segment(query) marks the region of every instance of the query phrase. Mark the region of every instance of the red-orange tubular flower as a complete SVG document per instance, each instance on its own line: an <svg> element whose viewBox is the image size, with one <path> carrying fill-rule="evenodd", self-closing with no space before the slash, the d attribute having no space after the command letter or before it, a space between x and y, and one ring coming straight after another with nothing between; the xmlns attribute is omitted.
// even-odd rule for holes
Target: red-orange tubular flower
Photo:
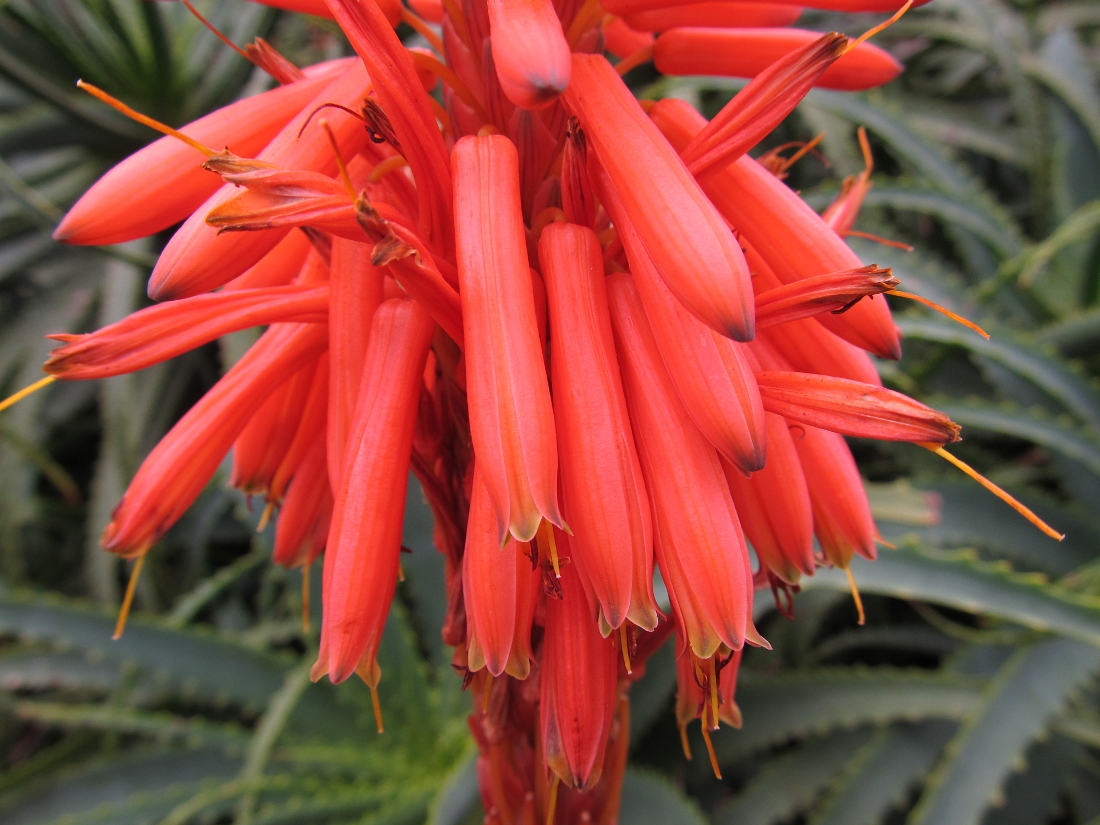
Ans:
<svg viewBox="0 0 1100 825"><path fill-rule="evenodd" d="M701 183L709 196L742 237L765 261L782 282L789 283L824 274L860 268L863 264L838 235L795 193L751 157L743 156L735 162L701 176ZM843 315L818 315L819 322L844 339L881 357L896 359L900 356L900 340L885 302L861 301ZM706 119L683 101L667 99L657 103L649 113L662 132L678 150L684 150L707 124Z"/></svg>
<svg viewBox="0 0 1100 825"><path fill-rule="evenodd" d="M703 2L692 2L681 5L671 5L627 15L624 19L631 28L641 31L659 32L678 27L728 27L747 28L785 26L796 21L801 14L801 8L793 5L787 6L764 2L741 2L737 0L707 0Z"/></svg>
<svg viewBox="0 0 1100 825"><path fill-rule="evenodd" d="M376 310L372 325L353 424L348 435L349 449L337 490L325 561L322 645L311 676L316 680L327 674L337 683L357 672L373 689L381 676L375 657L397 581L403 516L414 424L425 362L434 329L429 315L413 301L392 298Z"/></svg>
<svg viewBox="0 0 1100 825"><path fill-rule="evenodd" d="M540 570L531 561L533 553L529 544L511 539L504 547L500 548L498 523L495 510L475 465L472 483L470 511L462 569L463 591L467 622L468 667L472 672L485 668L496 678L505 672L518 679L526 679L530 671L531 653L530 631L542 579Z"/></svg>
<svg viewBox="0 0 1100 825"><path fill-rule="evenodd" d="M654 47L654 62L660 72L671 75L706 75L753 77L787 54L819 39L820 32L784 28L759 29L677 28L668 30L658 37ZM846 90L862 90L882 85L896 78L902 70L901 64L887 52L869 43L860 43L839 58L821 74L815 85L827 88Z"/></svg>
<svg viewBox="0 0 1100 825"><path fill-rule="evenodd" d="M721 644L738 650L746 640L761 641L752 624L752 578L743 535L716 451L698 432L680 401L660 355L632 277L621 272L608 278L610 309L632 422L653 504L657 559L677 616L694 654L702 660L713 657Z"/></svg>
<svg viewBox="0 0 1100 825"><path fill-rule="evenodd" d="M659 274L671 290L694 315L720 333L736 340L751 339L754 328L751 284L743 253L718 213L673 150L649 120L611 65L602 56L575 54L574 79L564 96L565 104L580 121L589 142L620 200L627 220L635 227Z"/></svg>
<svg viewBox="0 0 1100 825"><path fill-rule="evenodd" d="M487 4L493 60L504 93L513 104L525 109L539 109L552 103L568 86L571 75L570 49L551 0L488 0Z"/></svg>
<svg viewBox="0 0 1100 825"><path fill-rule="evenodd" d="M501 134L481 137L466 136L456 144L452 154L458 263L466 355L466 378L470 401L470 430L478 466L498 516L501 540L508 531L520 541L530 541L543 518L562 526L557 499L558 458L553 415L542 350L537 331L532 284L519 198L518 158L514 145Z"/></svg>
<svg viewBox="0 0 1100 825"><path fill-rule="evenodd" d="M595 606L590 602L573 565L566 565L561 572L562 596L547 600L545 634L543 638L539 712L546 764L566 786L584 791L592 787L600 778L615 708L619 654L613 638L603 639L597 629ZM566 537L559 532L558 541L568 547Z"/></svg>
<svg viewBox="0 0 1100 825"><path fill-rule="evenodd" d="M100 245L120 243L153 234L185 219L221 186L217 177L201 170L202 157L195 149L167 135L126 159L106 173L74 204L54 232L55 239L73 244ZM241 156L251 156L261 151L295 115L332 81L334 74L348 69L348 60L331 62L304 79L234 103L181 128L182 132L198 142L216 148L228 147Z"/></svg>
<svg viewBox="0 0 1100 825"><path fill-rule="evenodd" d="M126 557L142 556L183 514L213 475L234 440L248 422L255 409L272 389L318 356L325 346L328 330L322 325L277 325L270 330L166 435L143 462L103 534L102 544L105 549Z"/></svg>
<svg viewBox="0 0 1100 825"><path fill-rule="evenodd" d="M848 12L878 12L897 11L905 4L904 0L770 0L776 5L796 6ZM602 5L607 12L614 14L627 15L653 9L690 5L694 5L698 0L603 0ZM922 0L913 5L921 5L929 0Z"/></svg>
<svg viewBox="0 0 1100 825"><path fill-rule="evenodd" d="M613 629L627 619L648 631L657 625L657 610L652 594L653 558L650 505L635 447L617 362L605 290L602 251L592 229L558 222L545 228L539 243L539 256L546 282L551 332L551 357L555 417L560 453L564 512L573 531L574 558L594 591L604 620Z"/></svg>

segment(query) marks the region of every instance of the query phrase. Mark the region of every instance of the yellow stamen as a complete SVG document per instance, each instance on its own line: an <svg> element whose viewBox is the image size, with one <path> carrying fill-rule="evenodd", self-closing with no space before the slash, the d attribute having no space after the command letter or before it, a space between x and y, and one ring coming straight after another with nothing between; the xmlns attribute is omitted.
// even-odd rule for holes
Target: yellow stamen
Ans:
<svg viewBox="0 0 1100 825"><path fill-rule="evenodd" d="M338 143L329 123L326 119L322 119L319 124L326 134L334 153L338 168L340 177L347 191L352 199L356 200L356 193L346 166L341 154Z"/></svg>
<svg viewBox="0 0 1100 825"><path fill-rule="evenodd" d="M384 733L383 718L377 688L375 685L369 685L371 695L372 707L376 722L376 726L378 734Z"/></svg>
<svg viewBox="0 0 1100 825"><path fill-rule="evenodd" d="M403 564L399 563L398 574L398 578L399 582L406 582L405 572L404 574Z"/></svg>
<svg viewBox="0 0 1100 825"><path fill-rule="evenodd" d="M682 723L679 727L682 750L687 761L692 761L693 759L687 732L687 726Z"/></svg>
<svg viewBox="0 0 1100 825"><path fill-rule="evenodd" d="M49 375L17 392L0 402L0 412L4 411L24 398L45 387L57 380L55 376Z"/></svg>
<svg viewBox="0 0 1100 825"><path fill-rule="evenodd" d="M557 207L551 206L543 209L532 222L531 227L532 234L537 241L541 236L542 231L550 222L567 222L568 219L563 210Z"/></svg>
<svg viewBox="0 0 1100 825"><path fill-rule="evenodd" d="M112 640L118 640L122 636L133 601L139 576L145 559L145 553L138 556L133 566L120 610Z"/></svg>
<svg viewBox="0 0 1100 825"><path fill-rule="evenodd" d="M849 43L842 54L846 54L866 41L895 23L910 9L913 4L913 0L908 0L892 17L880 24L870 29L862 35Z"/></svg>
<svg viewBox="0 0 1100 825"><path fill-rule="evenodd" d="M639 49L625 58L615 65L615 70L621 77L641 65L652 60L654 55L654 47L650 45Z"/></svg>
<svg viewBox="0 0 1100 825"><path fill-rule="evenodd" d="M552 567L555 573L555 577L560 579L560 568L556 545L556 540L554 536L553 529L549 522L544 519L540 524L539 531L542 533L546 543L546 549L550 557Z"/></svg>
<svg viewBox="0 0 1100 825"><path fill-rule="evenodd" d="M494 124L485 124L478 129L477 136L482 137L492 135L499 134L499 131Z"/></svg>
<svg viewBox="0 0 1100 825"><path fill-rule="evenodd" d="M442 41L428 25L424 20L414 13L409 8L402 6L401 20L426 39L435 51L440 54L444 54L444 45Z"/></svg>
<svg viewBox="0 0 1100 825"><path fill-rule="evenodd" d="M124 115L138 122L164 134L175 138L185 143L208 157L215 155L214 151L179 131L156 120L138 112L97 87L82 80L78 80L76 84L79 88L112 107Z"/></svg>
<svg viewBox="0 0 1100 825"><path fill-rule="evenodd" d="M301 582L302 592L301 596L302 612L302 622L303 634L309 634L311 630L310 607L310 579L311 565L307 562L302 566L301 575Z"/></svg>
<svg viewBox="0 0 1100 825"><path fill-rule="evenodd" d="M626 625L624 624L619 627L619 637L622 654L623 659L627 674L632 674L632 668L629 651L629 644L627 634Z"/></svg>
<svg viewBox="0 0 1100 825"><path fill-rule="evenodd" d="M717 758L705 720L701 721L701 729L708 753L712 769L716 778L721 781L722 777Z"/></svg>
<svg viewBox="0 0 1100 825"><path fill-rule="evenodd" d="M556 809L558 790L560 783L560 778L555 774L552 780L549 795L546 821L547 825L553 825Z"/></svg>
<svg viewBox="0 0 1100 825"><path fill-rule="evenodd" d="M262 533L268 524L273 513L275 505L274 501L268 501L262 513L256 529L256 533Z"/></svg>
<svg viewBox="0 0 1100 825"><path fill-rule="evenodd" d="M861 626L865 624L865 612L859 591L853 575L849 566L845 566L843 569L847 578L854 604L857 610L858 617L857 624Z"/></svg>
<svg viewBox="0 0 1100 825"><path fill-rule="evenodd" d="M880 536L876 536L875 541L885 547L892 550L896 550L897 546L894 544L885 540L885 539Z"/></svg>
<svg viewBox="0 0 1100 825"><path fill-rule="evenodd" d="M891 247L911 252L915 249L912 245L902 242L889 239L867 232L851 229L849 229L841 233L843 237L853 236L869 240Z"/></svg>
<svg viewBox="0 0 1100 825"><path fill-rule="evenodd" d="M377 183L387 174L398 169L408 166L408 162L403 156L395 155L384 160L375 166L368 176L369 183Z"/></svg>
<svg viewBox="0 0 1100 825"><path fill-rule="evenodd" d="M938 445L930 443L918 443L948 461L980 484L1014 509L1049 537L1059 541L1063 540L1065 536L1052 528L1031 510L1001 488L983 476L968 465Z"/></svg>
<svg viewBox="0 0 1100 825"><path fill-rule="evenodd" d="M486 122L490 119L484 108L466 85L451 68L432 56L423 52L409 51L409 54L416 66L432 73L453 90L460 100L473 109L481 121Z"/></svg>
<svg viewBox="0 0 1100 825"><path fill-rule="evenodd" d="M888 290L887 294L916 301L937 311L949 318L973 330L988 340L990 336L986 331L976 324L938 304L918 295L896 290Z"/></svg>

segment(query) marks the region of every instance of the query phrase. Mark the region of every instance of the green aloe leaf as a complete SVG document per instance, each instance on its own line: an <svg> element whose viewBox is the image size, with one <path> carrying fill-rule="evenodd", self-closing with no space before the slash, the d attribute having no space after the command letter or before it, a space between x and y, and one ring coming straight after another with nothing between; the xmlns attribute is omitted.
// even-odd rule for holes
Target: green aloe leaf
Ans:
<svg viewBox="0 0 1100 825"><path fill-rule="evenodd" d="M721 730L714 734L714 745L721 765L743 758L757 751L794 739L862 725L931 719L961 719L972 711L981 699L981 683L955 674L880 667L876 668L804 668L792 673L766 678L746 672L738 684L737 699L745 722L740 730Z"/></svg>
<svg viewBox="0 0 1100 825"><path fill-rule="evenodd" d="M1036 336L1039 343L1055 347L1064 355L1072 357L1090 354L1100 347L1100 306L1065 318L1039 329Z"/></svg>
<svg viewBox="0 0 1100 825"><path fill-rule="evenodd" d="M693 801L687 797L664 776L648 771L629 769L623 782L622 803L618 820L620 825L649 825L656 822L665 825L705 825L706 819Z"/></svg>
<svg viewBox="0 0 1100 825"><path fill-rule="evenodd" d="M1022 286L1030 286L1041 270L1061 251L1073 245L1091 238L1100 230L1100 200L1085 204L1067 218L1042 242L1028 249L1015 260L1006 264L1006 269L1011 272L1018 272L1018 279Z"/></svg>
<svg viewBox="0 0 1100 825"><path fill-rule="evenodd" d="M851 565L851 570L862 592L930 602L977 614L983 614L1015 623L1038 631L1051 632L1100 647L1100 599L1086 599L1063 593L1040 576L1015 573L1006 563L979 562L973 553L934 554L909 546L902 546L895 550L882 549L873 563L857 557ZM803 588L825 587L836 590L848 590L848 582L841 570L819 569L814 576L803 580Z"/></svg>
<svg viewBox="0 0 1100 825"><path fill-rule="evenodd" d="M1039 350L1035 345L1022 337L999 330L989 330L994 336L988 340L961 326L947 321L904 315L895 319L904 336L962 347L976 355L993 361L1027 379L1057 400L1091 428L1100 433L1100 394L1060 360Z"/></svg>
<svg viewBox="0 0 1100 825"><path fill-rule="evenodd" d="M978 710L968 719L949 746L947 754L931 778L909 820L910 825L971 825L979 822L983 811L999 797L1003 784L1032 741L1043 732L1072 695L1088 683L1100 668L1100 648L1067 639L1049 639L1021 649L1013 655L989 687Z"/></svg>
<svg viewBox="0 0 1100 825"><path fill-rule="evenodd" d="M931 721L912 724L898 723L881 730L848 764L821 804L809 819L809 825L877 825L891 808L903 804L911 788L919 782L933 769L939 756L957 727L954 722Z"/></svg>
<svg viewBox="0 0 1100 825"><path fill-rule="evenodd" d="M871 730L860 729L814 740L767 762L733 799L719 808L712 817L713 825L769 825L788 821L801 812L809 808L826 787L845 769L845 765L871 737Z"/></svg>
<svg viewBox="0 0 1100 825"><path fill-rule="evenodd" d="M1059 453L1078 462L1100 477L1100 444L1070 421L1062 419L1054 419L1038 410L1019 410L1006 405L997 405L979 401L955 402L932 400L932 405L963 426L1025 439Z"/></svg>

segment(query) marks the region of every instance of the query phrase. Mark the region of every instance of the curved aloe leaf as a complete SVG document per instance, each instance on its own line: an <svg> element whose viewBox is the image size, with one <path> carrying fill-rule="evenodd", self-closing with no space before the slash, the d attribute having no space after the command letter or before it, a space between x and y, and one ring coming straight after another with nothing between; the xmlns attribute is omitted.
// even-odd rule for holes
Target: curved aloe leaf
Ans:
<svg viewBox="0 0 1100 825"><path fill-rule="evenodd" d="M912 547L901 547L895 550L883 549L874 563L857 557L850 567L861 591L940 604L968 612L996 617L1040 631L1055 633L1100 647L1100 599L1077 598L1063 593L1040 576L1015 573L1005 563L979 562L973 555L963 552L935 556ZM821 569L812 577L803 579L803 588L823 587L848 591L848 582L841 570Z"/></svg>
<svg viewBox="0 0 1100 825"><path fill-rule="evenodd" d="M1035 336L1040 343L1055 347L1067 356L1078 356L1090 354L1100 345L1100 307L1096 307L1081 313L1065 318L1040 329Z"/></svg>
<svg viewBox="0 0 1100 825"><path fill-rule="evenodd" d="M953 722L929 721L914 724L897 723L883 730L855 756L809 820L810 825L877 825L890 809L903 803L910 789L927 775L957 727Z"/></svg>
<svg viewBox="0 0 1100 825"><path fill-rule="evenodd" d="M1079 428L1068 421L1053 419L1037 410L1020 410L1004 405L997 405L976 401L962 403L933 400L932 405L965 427L970 427L1025 439L1059 453L1083 465L1100 477L1100 445Z"/></svg>
<svg viewBox="0 0 1100 825"><path fill-rule="evenodd" d="M835 729L903 720L938 719L961 719L978 706L982 683L955 674L891 668L808 668L768 679L745 673L738 687L737 698L745 722L740 730L721 730L714 735L714 743L721 765L745 757L756 751L800 737L822 734Z"/></svg>
<svg viewBox="0 0 1100 825"><path fill-rule="evenodd" d="M1017 373L1045 391L1084 421L1090 427L1100 433L1100 394L1085 382L1067 366L1056 358L1039 351L1034 344L1002 331L994 331L993 337L987 340L960 326L949 322L906 315L897 318L897 325L904 336L963 347L974 354L991 360Z"/></svg>
<svg viewBox="0 0 1100 825"><path fill-rule="evenodd" d="M1002 786L1030 743L1042 733L1071 696L1091 679L1100 668L1100 648L1067 639L1049 639L1019 650L1007 663L987 690L979 710L968 719L948 748L948 752L931 779L909 820L910 825L968 825L979 822L984 810L998 799Z"/></svg>
<svg viewBox="0 0 1100 825"><path fill-rule="evenodd" d="M721 807L712 817L713 825L769 825L787 821L811 806L820 793L845 769L845 765L871 737L871 731L861 729L838 734L809 742L798 748L768 762L744 787L737 796Z"/></svg>
<svg viewBox="0 0 1100 825"><path fill-rule="evenodd" d="M1028 249L1015 260L1005 265L1008 270L1018 272L1018 278L1021 285L1028 286L1033 282L1040 271L1060 252L1068 247L1092 237L1100 228L1100 199L1084 205L1064 220L1044 241Z"/></svg>
<svg viewBox="0 0 1100 825"><path fill-rule="evenodd" d="M623 782L622 801L618 821L620 825L648 825L659 822L663 825L706 825L706 820L694 803L662 775L643 770L629 769Z"/></svg>

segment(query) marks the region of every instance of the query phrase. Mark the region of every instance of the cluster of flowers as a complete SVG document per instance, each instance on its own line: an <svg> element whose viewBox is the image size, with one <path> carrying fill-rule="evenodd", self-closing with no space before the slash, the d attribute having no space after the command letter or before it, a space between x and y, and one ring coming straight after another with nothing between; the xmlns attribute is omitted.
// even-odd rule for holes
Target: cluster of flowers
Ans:
<svg viewBox="0 0 1100 825"><path fill-rule="evenodd" d="M868 167L820 217L781 181L791 158L746 155L813 87L864 88L891 80L901 66L865 40L786 28L800 9L778 2L599 0L417 0L272 0L269 4L333 17L359 56L298 69L260 40L245 52L282 84L194 122L145 148L109 172L70 210L56 237L77 244L111 244L145 236L182 221L150 276L149 295L161 303L89 335L63 335L44 369L59 380L98 378L138 370L242 328L268 325L259 341L171 430L143 462L102 537L105 549L139 562L199 494L232 448L232 484L277 508L275 562L307 568L324 551L323 624L314 677L340 682L355 673L374 689L381 676L375 657L399 575L407 473L416 473L434 513L436 546L446 559L448 611L442 633L477 700L469 724L480 747L479 776L489 823L615 822L627 751L629 684L669 633L677 636L680 729L699 718L703 732L740 720L733 694L742 646L767 644L752 623L753 587L772 585L778 601L821 563L847 569L853 554L875 557L876 528L845 435L916 442L933 449L957 439L959 428L943 415L883 387L866 352L897 359L900 341L882 294L898 286L889 272L860 262L844 242L870 184ZM721 74L755 78L710 122L679 100L640 105L620 76L648 59L666 74ZM826 9L896 11L895 0L818 0ZM402 20L424 35L432 49L406 48L393 31ZM672 613L663 616L652 591L656 564L669 593ZM746 537L760 564L752 571Z"/></svg>

